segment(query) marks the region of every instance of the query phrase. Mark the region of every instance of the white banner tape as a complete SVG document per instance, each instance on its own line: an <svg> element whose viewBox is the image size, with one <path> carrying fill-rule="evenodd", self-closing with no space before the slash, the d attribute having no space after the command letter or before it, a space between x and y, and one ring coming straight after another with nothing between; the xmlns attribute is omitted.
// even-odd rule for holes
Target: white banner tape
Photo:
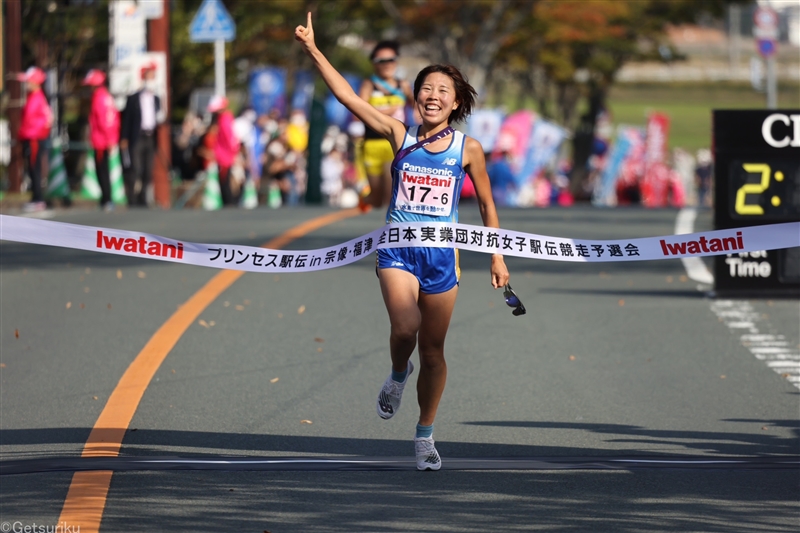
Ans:
<svg viewBox="0 0 800 533"><path fill-rule="evenodd" d="M476 252L545 260L576 262L607 262L653 260L717 255L796 247L800 246L800 222L796 222L667 236L605 241L570 239L455 223L414 223L392 224L337 245L313 250L279 250L228 244L204 244L181 241L149 234L4 215L0 215L0 240L55 246L216 268L254 272L305 272L329 269L353 263L381 248L420 247L457 248Z"/></svg>

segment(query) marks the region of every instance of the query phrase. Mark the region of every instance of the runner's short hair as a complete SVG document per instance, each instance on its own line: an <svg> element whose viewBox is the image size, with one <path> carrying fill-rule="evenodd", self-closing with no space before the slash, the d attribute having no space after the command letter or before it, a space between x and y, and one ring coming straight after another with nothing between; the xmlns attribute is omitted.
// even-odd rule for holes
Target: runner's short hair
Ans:
<svg viewBox="0 0 800 533"><path fill-rule="evenodd" d="M424 68L420 71L415 80L413 93L415 102L422 85L427 76L433 73L441 73L451 78L454 84L456 100L458 107L449 114L448 122L462 122L470 115L476 102L477 94L476 90L469 84L467 79L455 66L447 64L434 64Z"/></svg>

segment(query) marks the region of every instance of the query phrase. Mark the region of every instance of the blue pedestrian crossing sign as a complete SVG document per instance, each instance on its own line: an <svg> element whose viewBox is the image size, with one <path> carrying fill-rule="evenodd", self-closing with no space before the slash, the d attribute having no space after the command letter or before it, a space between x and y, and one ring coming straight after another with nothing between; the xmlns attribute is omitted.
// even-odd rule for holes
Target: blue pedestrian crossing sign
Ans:
<svg viewBox="0 0 800 533"><path fill-rule="evenodd" d="M218 40L231 41L235 39L236 31L236 27L232 18L220 0L203 0L203 3L191 22L189 30L191 42L213 42Z"/></svg>

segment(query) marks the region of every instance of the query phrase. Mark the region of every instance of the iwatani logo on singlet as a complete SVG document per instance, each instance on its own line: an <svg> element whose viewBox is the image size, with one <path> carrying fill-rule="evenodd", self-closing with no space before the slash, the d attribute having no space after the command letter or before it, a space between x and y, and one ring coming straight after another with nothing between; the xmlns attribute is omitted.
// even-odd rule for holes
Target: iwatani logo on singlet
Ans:
<svg viewBox="0 0 800 533"><path fill-rule="evenodd" d="M451 213L456 181L453 170L448 168L436 168L426 167L404 163L401 168L398 192L395 204L397 209L408 212L414 212L437 216L447 216Z"/></svg>

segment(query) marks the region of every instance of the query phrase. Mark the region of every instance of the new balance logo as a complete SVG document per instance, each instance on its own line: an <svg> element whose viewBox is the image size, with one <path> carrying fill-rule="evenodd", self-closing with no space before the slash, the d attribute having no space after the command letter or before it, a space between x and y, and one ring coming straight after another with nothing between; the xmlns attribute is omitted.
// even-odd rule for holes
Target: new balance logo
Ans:
<svg viewBox="0 0 800 533"><path fill-rule="evenodd" d="M388 400L386 393L382 391L379 396L379 404L381 409L384 413L393 414L394 412L392 407Z"/></svg>
<svg viewBox="0 0 800 533"><path fill-rule="evenodd" d="M435 464L439 462L439 458L437 453L431 453L425 460L425 462L431 464Z"/></svg>
<svg viewBox="0 0 800 533"><path fill-rule="evenodd" d="M456 164L456 158L446 158L443 162L442 164L445 165L449 165L451 166Z"/></svg>

